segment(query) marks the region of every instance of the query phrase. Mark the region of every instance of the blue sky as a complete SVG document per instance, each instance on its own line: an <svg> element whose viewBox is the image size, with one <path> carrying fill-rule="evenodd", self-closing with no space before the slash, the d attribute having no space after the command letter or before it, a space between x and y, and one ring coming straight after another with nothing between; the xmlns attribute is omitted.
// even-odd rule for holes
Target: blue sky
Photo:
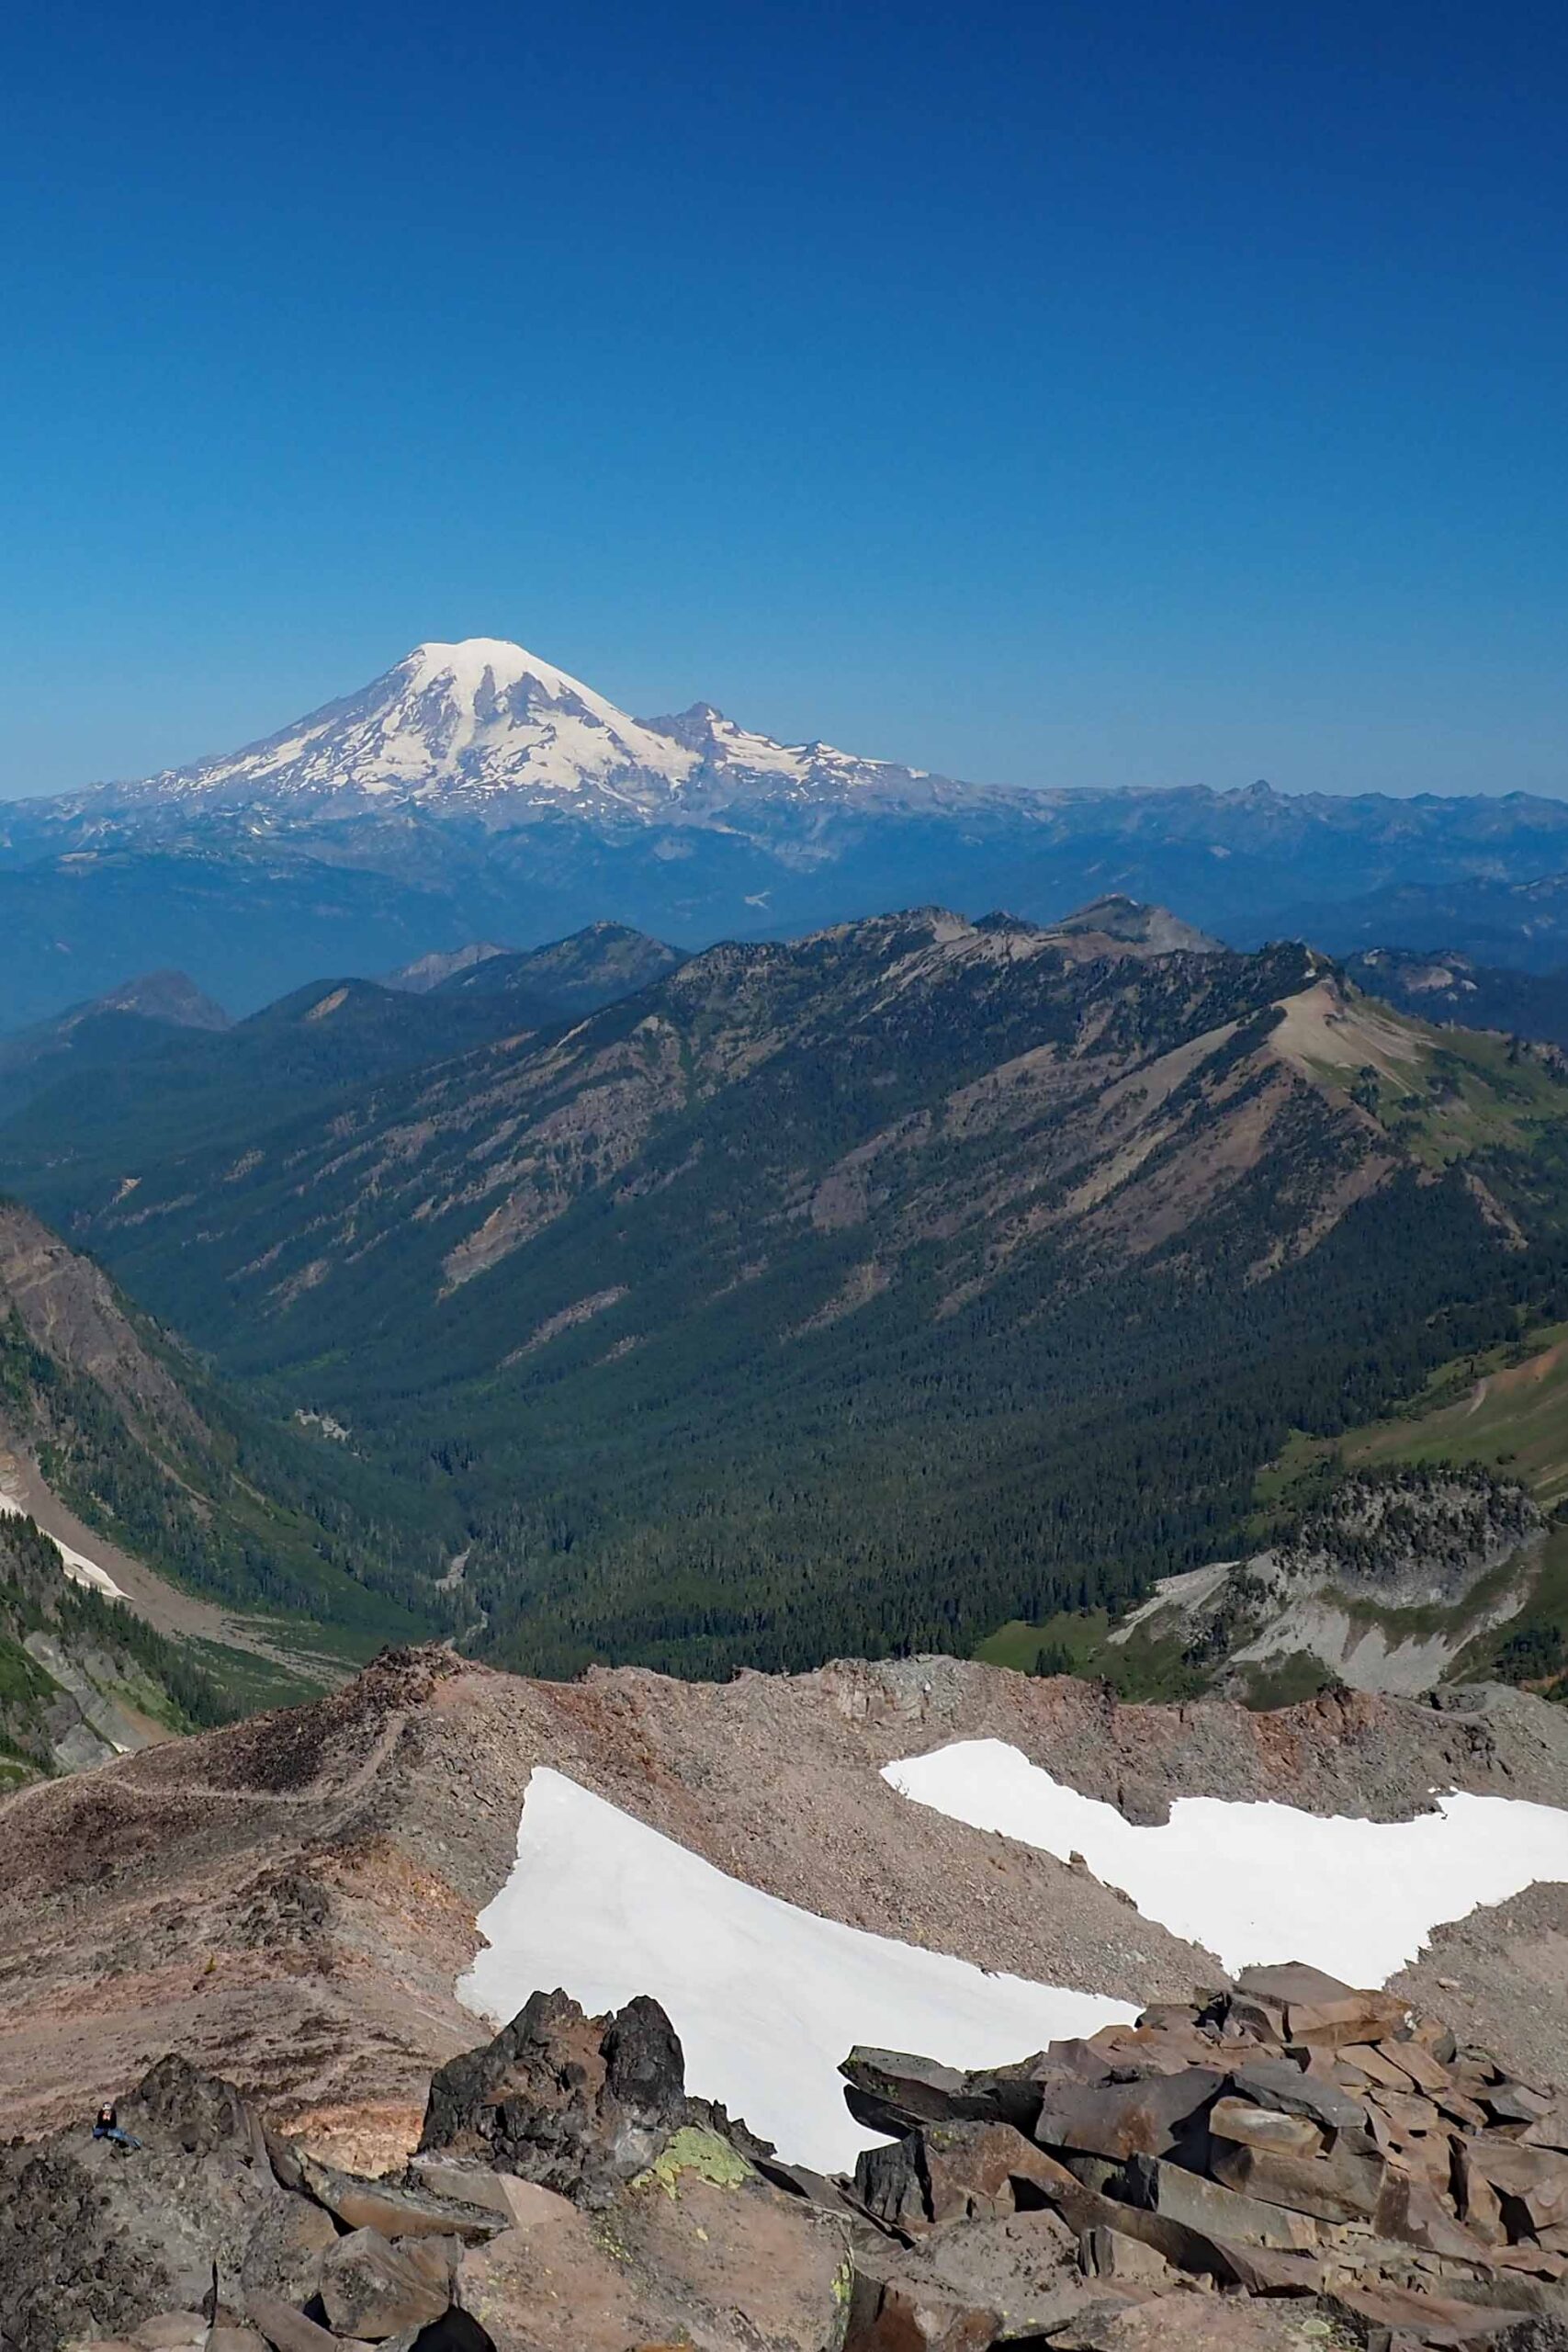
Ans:
<svg viewBox="0 0 1568 2352"><path fill-rule="evenodd" d="M423 637L515 636L642 713L709 697L751 724L998 781L1568 791L1568 18L1559 6L1094 4L792 4L400 6L273 0L254 10L56 0L11 17L0 108L0 617L8 656L0 719L0 794L55 789L226 749L373 676Z"/></svg>

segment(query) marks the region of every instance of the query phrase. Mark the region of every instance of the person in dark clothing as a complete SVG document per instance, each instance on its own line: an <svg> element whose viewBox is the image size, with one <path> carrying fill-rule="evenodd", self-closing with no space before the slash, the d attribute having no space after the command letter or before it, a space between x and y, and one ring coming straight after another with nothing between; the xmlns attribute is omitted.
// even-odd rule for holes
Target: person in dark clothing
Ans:
<svg viewBox="0 0 1568 2352"><path fill-rule="evenodd" d="M93 2139L102 2139L126 2150L134 2150L141 2147L141 2143L118 2125L116 2106L106 2103L98 2111L93 2129Z"/></svg>

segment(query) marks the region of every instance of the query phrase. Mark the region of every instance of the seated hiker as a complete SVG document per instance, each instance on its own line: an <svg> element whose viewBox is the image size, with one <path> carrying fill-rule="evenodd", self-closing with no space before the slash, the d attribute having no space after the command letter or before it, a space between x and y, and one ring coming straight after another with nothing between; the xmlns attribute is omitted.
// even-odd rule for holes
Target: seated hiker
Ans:
<svg viewBox="0 0 1568 2352"><path fill-rule="evenodd" d="M111 2103L106 2103L98 2111L93 2129L93 2138L107 2140L125 2149L137 2149L141 2145L141 2142L118 2125L116 2107Z"/></svg>

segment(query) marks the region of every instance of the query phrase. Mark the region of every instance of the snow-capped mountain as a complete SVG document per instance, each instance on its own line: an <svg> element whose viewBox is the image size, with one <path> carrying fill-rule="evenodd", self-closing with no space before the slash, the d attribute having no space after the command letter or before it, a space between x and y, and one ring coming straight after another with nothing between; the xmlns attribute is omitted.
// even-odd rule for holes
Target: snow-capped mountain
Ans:
<svg viewBox="0 0 1568 2352"><path fill-rule="evenodd" d="M604 822L718 823L739 799L833 800L852 794L931 805L936 780L890 763L858 758L821 743L785 746L739 726L705 703L673 718L638 720L558 666L504 639L423 644L372 684L235 752L129 784L105 785L55 804L59 812L118 820L249 811L266 820L347 818L403 808L468 815L493 828L527 822L533 814L566 813Z"/></svg>

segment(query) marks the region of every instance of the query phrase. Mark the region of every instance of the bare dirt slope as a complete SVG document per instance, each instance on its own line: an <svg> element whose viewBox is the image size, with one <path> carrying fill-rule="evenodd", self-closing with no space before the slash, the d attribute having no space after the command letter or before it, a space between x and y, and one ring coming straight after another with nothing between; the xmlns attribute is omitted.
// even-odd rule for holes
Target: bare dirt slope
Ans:
<svg viewBox="0 0 1568 2352"><path fill-rule="evenodd" d="M878 1779L883 1762L964 1736L1005 1737L1061 1778L1147 1821L1182 1793L1280 1798L1324 1812L1407 1815L1438 1785L1562 1802L1568 1792L1568 1722L1519 1693L1492 1692L1469 1714L1355 1693L1264 1716L1219 1701L1179 1708L1122 1707L1098 1688L933 1657L700 1686L625 1669L555 1685L504 1676L430 1649L391 1655L327 1699L21 1792L0 1808L0 2132L51 2127L126 2084L170 2047L222 2070L317 2144L363 2164L386 2164L412 2143L430 2066L481 2037L452 1990L476 1949L475 1916L507 1877L529 1771L547 1761L732 1873L827 1917L1043 1980L1145 2001L1224 1982L1218 1961L1168 1934L1079 1869L908 1804ZM1442 1998L1455 2023L1548 2078L1568 2081L1568 2015L1541 1994L1568 1950L1568 1888L1541 1888L1442 1935L1422 1979L1452 1978Z"/></svg>

